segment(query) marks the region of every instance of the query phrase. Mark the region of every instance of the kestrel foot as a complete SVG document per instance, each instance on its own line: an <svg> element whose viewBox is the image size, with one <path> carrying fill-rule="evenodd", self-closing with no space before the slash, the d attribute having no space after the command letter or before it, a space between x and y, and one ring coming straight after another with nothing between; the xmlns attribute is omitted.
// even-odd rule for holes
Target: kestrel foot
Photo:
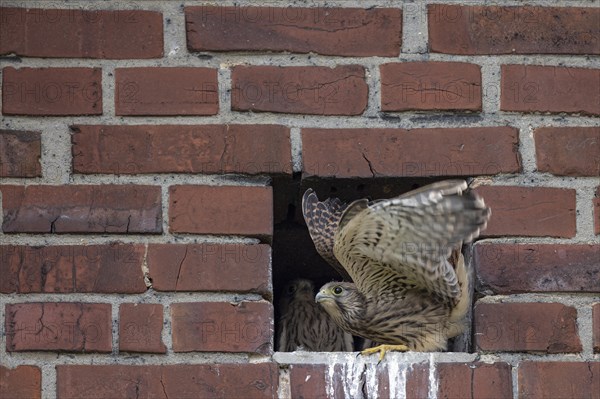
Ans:
<svg viewBox="0 0 600 399"><path fill-rule="evenodd" d="M361 355L366 356L379 352L379 362L382 361L387 351L403 351L401 352L409 351L408 347L404 345L388 345L384 344L372 348L368 348L361 351Z"/></svg>

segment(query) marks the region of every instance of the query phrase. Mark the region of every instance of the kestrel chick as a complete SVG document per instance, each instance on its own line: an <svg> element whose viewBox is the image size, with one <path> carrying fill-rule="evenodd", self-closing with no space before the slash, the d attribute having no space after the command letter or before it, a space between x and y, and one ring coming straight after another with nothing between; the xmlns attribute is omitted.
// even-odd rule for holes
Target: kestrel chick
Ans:
<svg viewBox="0 0 600 399"><path fill-rule="evenodd" d="M284 289L281 300L279 302L281 317L279 323L279 335L278 350L284 352L297 350L316 351L353 351L353 339L351 335L346 333L331 320L330 316L317 305L314 299L315 291L314 285L310 280L298 279L288 283Z"/></svg>
<svg viewBox="0 0 600 399"><path fill-rule="evenodd" d="M318 252L331 252L353 282L335 282L324 285L316 296L316 300L338 325L346 332L366 338L384 345L363 351L363 355L379 351L382 359L386 350L438 351L446 349L448 339L460 334L464 328L464 319L471 302L468 275L460 249L461 245L476 238L485 227L491 212L474 192L465 192L468 184L460 179L432 184L391 199L370 202L365 199L354 201L341 212L328 210L327 203L338 203L332 199L320 203L313 190L308 189L303 198L304 215L314 242L330 242L331 246ZM336 227L327 229L314 227L325 223ZM321 209L321 212L306 212L307 209Z"/></svg>

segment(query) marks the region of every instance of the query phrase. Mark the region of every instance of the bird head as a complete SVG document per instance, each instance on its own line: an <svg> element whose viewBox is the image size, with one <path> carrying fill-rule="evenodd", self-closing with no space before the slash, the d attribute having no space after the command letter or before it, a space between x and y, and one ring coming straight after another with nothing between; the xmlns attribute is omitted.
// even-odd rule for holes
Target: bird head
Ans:
<svg viewBox="0 0 600 399"><path fill-rule="evenodd" d="M332 282L324 285L317 294L315 299L334 320L339 325L344 329L355 323L351 322L362 316L364 309L365 299L353 283L345 282Z"/></svg>
<svg viewBox="0 0 600 399"><path fill-rule="evenodd" d="M305 279L297 279L288 283L284 288L283 295L287 297L291 300L301 300L312 301L314 293L314 287L313 283L309 280Z"/></svg>

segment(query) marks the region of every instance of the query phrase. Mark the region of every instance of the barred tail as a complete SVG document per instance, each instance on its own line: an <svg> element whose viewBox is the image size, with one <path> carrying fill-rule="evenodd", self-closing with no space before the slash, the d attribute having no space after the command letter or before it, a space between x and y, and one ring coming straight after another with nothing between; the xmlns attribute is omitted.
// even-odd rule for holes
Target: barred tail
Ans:
<svg viewBox="0 0 600 399"><path fill-rule="evenodd" d="M470 308L471 302L471 294L472 274L470 270L468 270L465 264L464 255L458 249L453 252L451 257L451 261L455 266L456 275L461 289L461 293L458 301L451 312L449 320L449 338L459 335L466 329L466 316Z"/></svg>

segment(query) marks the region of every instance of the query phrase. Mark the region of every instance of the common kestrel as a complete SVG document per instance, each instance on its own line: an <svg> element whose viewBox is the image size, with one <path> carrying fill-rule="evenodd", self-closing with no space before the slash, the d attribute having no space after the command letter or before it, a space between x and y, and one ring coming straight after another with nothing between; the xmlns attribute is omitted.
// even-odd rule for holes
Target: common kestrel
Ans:
<svg viewBox="0 0 600 399"><path fill-rule="evenodd" d="M383 345L365 350L363 354L379 352L382 359L387 350L437 351L446 349L448 339L458 335L465 329L464 320L471 303L469 277L460 248L462 244L474 240L485 227L491 212L482 199L467 189L467 182L460 180L451 180L434 183L395 198L370 202L365 199L356 200L347 206L335 198L320 202L311 188L303 195L303 213L311 236L319 253L337 269L342 268L341 276L348 281L325 283L316 296L316 300L331 317L345 331Z"/></svg>

